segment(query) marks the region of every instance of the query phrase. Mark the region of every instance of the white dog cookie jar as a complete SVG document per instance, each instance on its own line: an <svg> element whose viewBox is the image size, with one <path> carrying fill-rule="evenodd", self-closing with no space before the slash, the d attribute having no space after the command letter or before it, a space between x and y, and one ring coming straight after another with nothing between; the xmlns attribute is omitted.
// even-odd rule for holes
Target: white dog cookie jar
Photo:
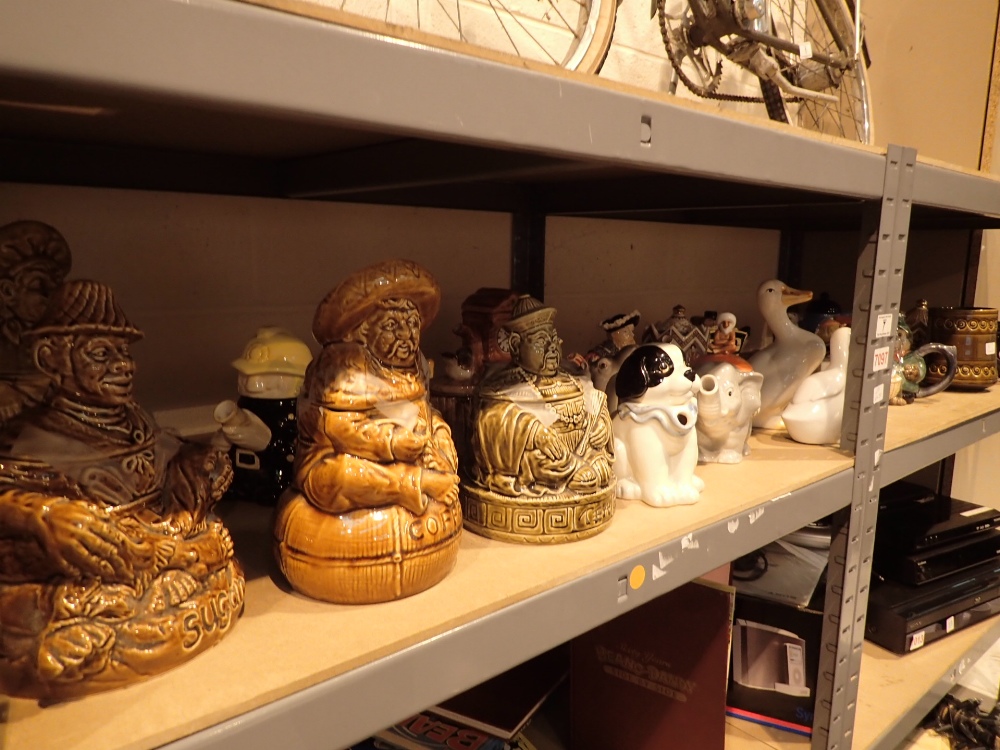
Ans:
<svg viewBox="0 0 1000 750"><path fill-rule="evenodd" d="M699 459L696 429L698 414L697 396L701 389L701 379L686 363L679 347L673 344L654 343L640 346L625 359L618 373L615 387L619 405L614 420L615 470L618 477L617 496L627 499L641 499L648 504L657 507L695 503L705 483L693 473Z"/></svg>

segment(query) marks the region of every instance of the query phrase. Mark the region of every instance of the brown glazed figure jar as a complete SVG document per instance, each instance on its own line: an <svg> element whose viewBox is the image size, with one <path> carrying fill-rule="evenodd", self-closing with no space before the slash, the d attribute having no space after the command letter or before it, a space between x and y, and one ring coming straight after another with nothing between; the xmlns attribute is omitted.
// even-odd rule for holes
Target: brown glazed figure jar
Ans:
<svg viewBox="0 0 1000 750"><path fill-rule="evenodd" d="M283 573L298 592L317 599L348 604L383 602L415 594L441 581L456 563L463 518L458 500L457 456L448 425L429 402L427 364L419 348L420 335L438 313L441 291L432 276L415 262L398 260L379 263L356 272L331 291L317 307L312 330L323 349L307 370L303 392L298 401L298 437L293 484L280 500L275 527L276 554Z"/></svg>
<svg viewBox="0 0 1000 750"><path fill-rule="evenodd" d="M511 318L503 325L500 343L511 356L511 363L487 373L479 385L474 398L472 447L475 463L465 471L461 500L467 528L488 537L521 543L555 543L585 539L605 529L614 515L616 480L611 468L613 436L606 395L586 381L576 378L561 367L562 343L554 323L556 310L529 296L522 296L514 305Z"/></svg>
<svg viewBox="0 0 1000 750"><path fill-rule="evenodd" d="M155 675L195 657L229 633L242 610L245 584L227 529L210 513L233 477L225 450L209 445L183 443L163 433L132 397L134 364L128 347L142 335L126 318L106 286L90 281L71 281L58 288L46 313L27 334L36 364L50 386L43 400L5 423L0 438L0 693L51 702L121 686Z"/></svg>

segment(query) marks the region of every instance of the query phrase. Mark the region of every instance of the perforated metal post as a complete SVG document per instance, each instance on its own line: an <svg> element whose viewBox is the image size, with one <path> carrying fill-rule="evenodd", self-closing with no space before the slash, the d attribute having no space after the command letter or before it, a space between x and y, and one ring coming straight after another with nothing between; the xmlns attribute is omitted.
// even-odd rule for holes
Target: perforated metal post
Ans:
<svg viewBox="0 0 1000 750"><path fill-rule="evenodd" d="M862 246L857 265L848 378L841 446L855 450L855 471L850 504L835 515L829 566L812 748L843 750L851 747L856 709L880 485L879 461L883 453L893 353L893 338L898 318L913 191L916 151L890 145L887 155L882 203L870 203L862 227Z"/></svg>

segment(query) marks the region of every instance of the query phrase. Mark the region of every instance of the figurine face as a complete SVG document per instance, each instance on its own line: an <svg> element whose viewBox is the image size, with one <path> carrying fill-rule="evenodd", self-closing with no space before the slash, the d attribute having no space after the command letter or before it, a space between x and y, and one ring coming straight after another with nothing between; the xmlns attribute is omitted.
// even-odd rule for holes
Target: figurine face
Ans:
<svg viewBox="0 0 1000 750"><path fill-rule="evenodd" d="M412 366L416 361L419 351L421 320L417 307L409 300L390 300L371 315L364 324L363 338L373 356L385 365L397 367Z"/></svg>
<svg viewBox="0 0 1000 750"><path fill-rule="evenodd" d="M558 372L559 364L562 357L561 340L553 326L543 326L527 332L521 336L517 358L520 365L524 370L538 375L553 376Z"/></svg>
<svg viewBox="0 0 1000 750"><path fill-rule="evenodd" d="M36 355L41 369L56 381L61 391L84 403L105 406L115 406L129 403L132 399L135 366L129 351L129 342L127 338L115 335L94 335L90 336L71 336L56 338L44 338L39 342Z"/></svg>
<svg viewBox="0 0 1000 750"><path fill-rule="evenodd" d="M269 373L247 374L239 373L237 381L237 390L240 395L259 398L278 399L294 398L300 393L303 383L303 377L277 373Z"/></svg>

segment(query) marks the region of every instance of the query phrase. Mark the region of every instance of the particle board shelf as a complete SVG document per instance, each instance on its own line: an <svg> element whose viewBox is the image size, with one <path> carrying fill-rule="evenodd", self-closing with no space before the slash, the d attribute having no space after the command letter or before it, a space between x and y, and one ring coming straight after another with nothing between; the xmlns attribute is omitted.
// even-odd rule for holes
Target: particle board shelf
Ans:
<svg viewBox="0 0 1000 750"><path fill-rule="evenodd" d="M700 466L707 487L698 505L657 510L638 502L621 502L610 528L590 539L570 544L541 547L501 543L465 533L456 569L440 584L417 596L381 605L350 607L316 602L288 591L270 559L270 512L248 505L232 506L225 514L248 577L245 614L232 632L219 646L173 671L140 685L42 709L27 701L11 700L3 737L5 750L35 750L42 747L73 747L79 750L140 750L178 741L177 748L329 748L348 744L589 629L773 539L837 509L849 499L852 459L836 449L794 444L778 434L754 438L753 454L739 466Z"/></svg>
<svg viewBox="0 0 1000 750"><path fill-rule="evenodd" d="M886 425L885 453L881 459L882 485L890 483L1000 431L1000 385L981 391L957 391L947 390L933 396L919 399L906 406L890 406Z"/></svg>
<svg viewBox="0 0 1000 750"><path fill-rule="evenodd" d="M956 683L961 676L1000 636L1000 618L993 617L903 656L897 655L866 641L863 650L858 706L854 735L854 747L884 750L893 750L901 745L923 718Z"/></svg>

